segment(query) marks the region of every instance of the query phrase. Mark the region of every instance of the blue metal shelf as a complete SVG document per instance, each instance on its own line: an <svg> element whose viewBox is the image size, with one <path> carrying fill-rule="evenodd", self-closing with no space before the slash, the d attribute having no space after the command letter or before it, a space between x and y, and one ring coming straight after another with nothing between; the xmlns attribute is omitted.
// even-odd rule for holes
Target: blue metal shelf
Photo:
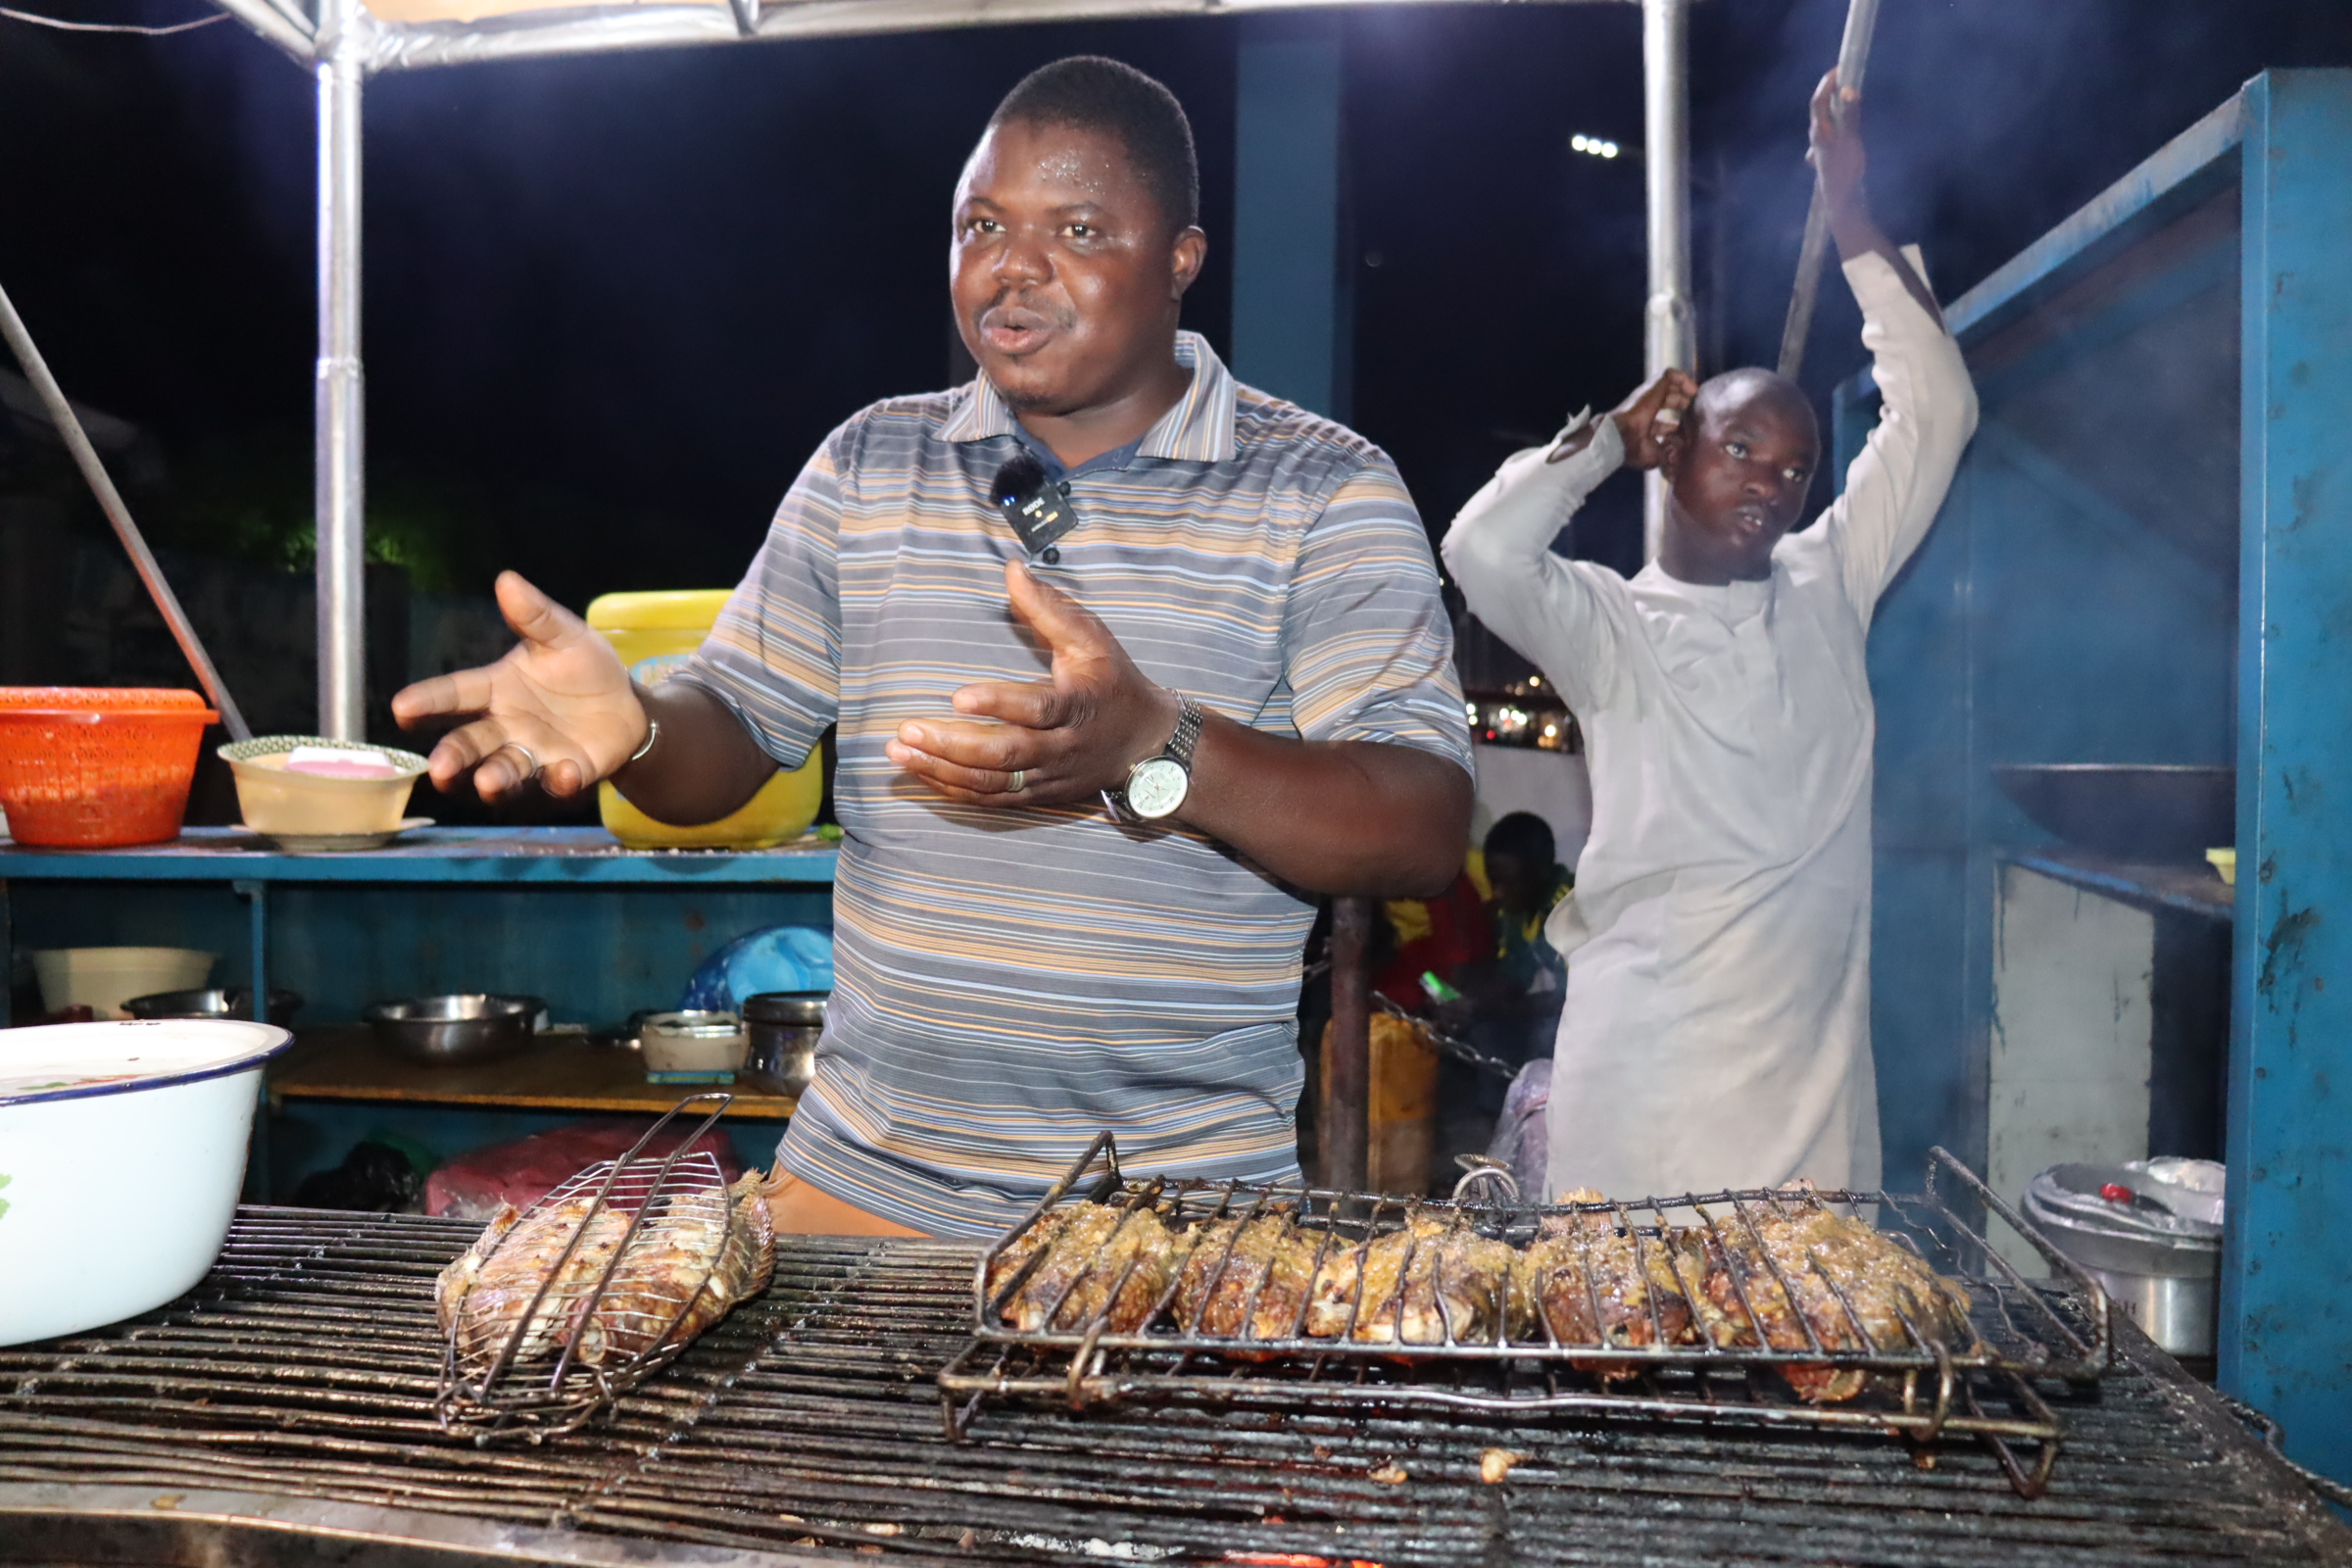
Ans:
<svg viewBox="0 0 2352 1568"><path fill-rule="evenodd" d="M2170 908L2227 922L2234 918L2235 889L2204 867L2124 861L2070 849L2001 851L1996 857L2064 883L2138 906Z"/></svg>
<svg viewBox="0 0 2352 1568"><path fill-rule="evenodd" d="M117 850L79 851L27 848L0 838L0 881L122 881L405 884L412 883L740 885L831 883L839 856L833 845L812 838L768 851L632 850L598 827L499 828L432 827L416 830L385 849L353 854L293 855L277 852L243 828L190 828L173 843Z"/></svg>

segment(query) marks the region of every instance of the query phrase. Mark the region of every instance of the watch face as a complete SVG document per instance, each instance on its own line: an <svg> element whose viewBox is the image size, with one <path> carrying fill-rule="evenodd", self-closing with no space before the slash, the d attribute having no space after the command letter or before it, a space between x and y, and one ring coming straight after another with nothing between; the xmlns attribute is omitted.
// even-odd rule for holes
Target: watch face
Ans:
<svg viewBox="0 0 2352 1568"><path fill-rule="evenodd" d="M1189 772L1182 764L1163 757L1148 760L1132 768L1126 790L1128 808L1137 815L1146 819L1156 819L1170 815L1181 806L1189 790Z"/></svg>

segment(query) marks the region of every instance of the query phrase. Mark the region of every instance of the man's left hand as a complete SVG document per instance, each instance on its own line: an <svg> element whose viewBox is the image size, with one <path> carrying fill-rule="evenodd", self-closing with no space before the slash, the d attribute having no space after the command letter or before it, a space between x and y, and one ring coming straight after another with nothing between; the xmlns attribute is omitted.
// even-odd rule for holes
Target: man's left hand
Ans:
<svg viewBox="0 0 2352 1568"><path fill-rule="evenodd" d="M1103 788L1122 787L1132 764L1160 753L1175 730L1180 709L1175 694L1147 679L1100 618L1015 562L1005 566L1011 611L1046 646L1053 657L1050 679L1033 682L981 682L959 688L951 701L963 719L907 721L885 747L888 757L953 801L996 807L1058 805L1093 798Z"/></svg>

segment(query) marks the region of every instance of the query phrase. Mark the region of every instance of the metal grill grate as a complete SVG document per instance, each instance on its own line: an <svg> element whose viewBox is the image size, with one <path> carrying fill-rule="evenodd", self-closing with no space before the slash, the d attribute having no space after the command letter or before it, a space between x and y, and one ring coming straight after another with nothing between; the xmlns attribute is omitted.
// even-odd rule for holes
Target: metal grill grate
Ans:
<svg viewBox="0 0 2352 1568"><path fill-rule="evenodd" d="M962 1446L940 1433L935 1375L969 1336L975 1249L933 1243L800 1239L780 1246L776 1282L619 1402L612 1418L529 1448L480 1448L444 1435L432 1413L444 1348L431 1316L431 1279L476 1230L447 1221L249 1208L209 1281L170 1309L68 1342L0 1350L0 1561L76 1561L76 1528L99 1529L98 1494L124 1487L174 1499L212 1492L318 1499L368 1510L369 1540L410 1539L432 1514L445 1541L501 1524L554 1529L581 1548L626 1541L631 1561L674 1560L685 1544L826 1557L874 1550L906 1562L1244 1562L1307 1557L1402 1567L1729 1558L1998 1565L2188 1561L2352 1564L2352 1538L2205 1394L2139 1341L2094 1393L2046 1390L2069 1426L2068 1461L2041 1501L2018 1499L1987 1453L1955 1447L1921 1469L1907 1449L1873 1436L1731 1428L1705 1420L1586 1413L1535 1426L1469 1414L1200 1408L982 1409ZM1481 1481L1481 1452L1502 1446L1526 1456L1498 1485ZM210 1562L260 1562L227 1523ZM346 1542L342 1561L375 1560Z"/></svg>
<svg viewBox="0 0 2352 1568"><path fill-rule="evenodd" d="M1921 1195L1759 1190L1554 1206L1437 1201L1122 1175L1111 1134L1102 1133L1014 1231L989 1250L973 1280L975 1343L940 1375L951 1434L989 1396L1158 1397L1292 1406L1440 1406L1526 1420L1567 1410L1884 1432L1926 1446L1952 1432L1984 1441L2023 1496L2038 1496L2053 1471L2064 1427L2035 1381L2095 1381L2112 1364L2111 1312L2103 1293L1944 1150L1932 1152ZM1687 1341L1672 1338L1653 1292L1637 1311L1644 1343L1610 1344L1592 1278L1578 1271L1590 1308L1586 1337L1563 1343L1548 1311L1527 1304L1540 1326L1512 1337L1505 1298L1519 1289L1499 1270L1479 1290L1456 1282L1472 1335L1441 1304L1407 1336L1403 1283L1418 1253L1434 1299L1447 1238L1485 1237L1524 1246L1549 1225L1623 1239L1635 1277L1668 1276L1678 1300L1697 1303L1704 1260L1678 1256L1677 1234L1723 1259L1747 1250L1770 1273L1742 1286L1738 1266L1724 1266L1726 1328L1745 1328L1745 1345L1723 1341L1694 1320ZM1897 1304L1876 1337L1834 1270L1808 1245L1776 1261L1765 1233L1775 1222L1834 1217L1872 1229L1875 1214L1892 1243L1970 1286L1969 1344L1919 1323ZM1299 1283L1336 1268L1348 1281L1346 1324L1310 1333L1310 1288L1266 1330L1254 1318L1270 1277L1260 1272L1232 1333L1205 1332L1198 1301L1189 1320L1176 1301L1187 1272L1214 1283L1233 1269L1242 1230L1203 1222L1273 1223L1314 1250ZM1037 1244L1053 1219L1115 1214L1122 1229L1156 1216L1173 1240L1165 1286L1140 1282L1140 1253L1109 1263L1042 1273L1058 1243ZM2066 1296L2034 1287L1952 1210L1953 1198L1997 1211L2070 1277ZM1375 1237L1399 1250L1386 1310L1366 1307L1358 1290ZM1854 1381L1829 1404L1804 1401L1775 1374L1826 1383L1833 1374ZM1769 1288L1782 1303L1780 1348L1771 1344L1754 1301ZM1023 1329L1006 1320L1007 1304L1026 1290L1039 1322ZM1072 1307L1086 1278L1095 1280L1091 1312ZM1809 1285L1824 1316L1792 1307ZM2029 1468L2010 1447L2017 1441L2038 1446Z"/></svg>

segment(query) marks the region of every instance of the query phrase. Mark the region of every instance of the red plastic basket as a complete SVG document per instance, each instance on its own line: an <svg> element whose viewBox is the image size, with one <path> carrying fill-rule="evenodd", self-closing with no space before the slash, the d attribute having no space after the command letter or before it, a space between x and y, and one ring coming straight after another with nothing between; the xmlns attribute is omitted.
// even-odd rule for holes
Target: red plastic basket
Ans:
<svg viewBox="0 0 2352 1568"><path fill-rule="evenodd" d="M15 842L26 846L109 848L171 840L178 835L205 727L218 718L198 693L170 689L0 687L0 805Z"/></svg>

